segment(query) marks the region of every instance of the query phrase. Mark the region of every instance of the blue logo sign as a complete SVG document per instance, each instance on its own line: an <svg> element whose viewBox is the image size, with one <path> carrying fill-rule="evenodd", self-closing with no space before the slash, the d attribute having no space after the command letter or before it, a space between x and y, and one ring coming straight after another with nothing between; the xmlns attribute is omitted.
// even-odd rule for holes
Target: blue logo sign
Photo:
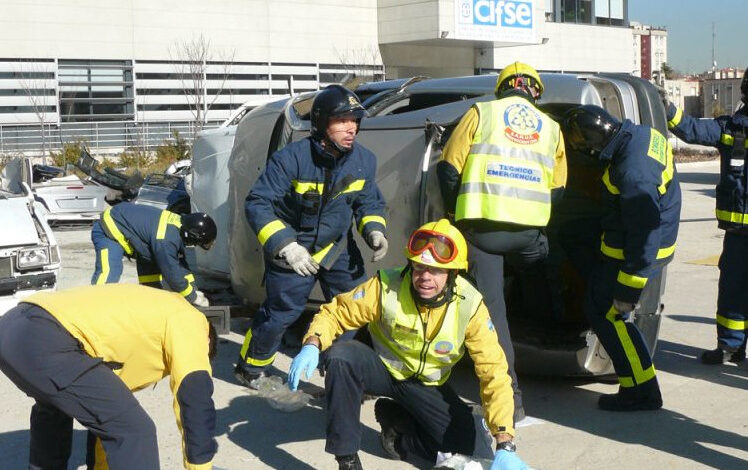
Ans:
<svg viewBox="0 0 748 470"><path fill-rule="evenodd" d="M473 4L472 13L473 24L478 25L499 25L510 28L533 28L533 6L532 2L512 0L472 0Z"/></svg>

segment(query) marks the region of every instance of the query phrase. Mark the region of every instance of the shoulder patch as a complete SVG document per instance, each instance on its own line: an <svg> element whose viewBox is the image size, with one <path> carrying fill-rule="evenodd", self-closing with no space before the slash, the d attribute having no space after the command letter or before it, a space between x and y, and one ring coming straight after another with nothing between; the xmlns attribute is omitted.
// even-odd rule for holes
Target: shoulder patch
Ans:
<svg viewBox="0 0 748 470"><path fill-rule="evenodd" d="M667 166L667 151L668 143L666 138L658 131L654 129L651 129L650 134L650 140L647 155L657 161L664 166Z"/></svg>
<svg viewBox="0 0 748 470"><path fill-rule="evenodd" d="M352 295L353 300L357 300L362 299L365 295L365 289L361 289L357 291Z"/></svg>

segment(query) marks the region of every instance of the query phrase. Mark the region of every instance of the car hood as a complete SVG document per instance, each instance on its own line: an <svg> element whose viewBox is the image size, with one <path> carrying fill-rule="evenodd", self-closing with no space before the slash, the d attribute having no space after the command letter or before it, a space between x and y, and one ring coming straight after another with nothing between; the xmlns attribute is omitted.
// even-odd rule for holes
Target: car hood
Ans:
<svg viewBox="0 0 748 470"><path fill-rule="evenodd" d="M39 236L30 211L28 207L28 199L21 197L16 198L0 199L0 227L13 227L9 229L0 230L0 247L8 247L12 246L37 244L39 241Z"/></svg>

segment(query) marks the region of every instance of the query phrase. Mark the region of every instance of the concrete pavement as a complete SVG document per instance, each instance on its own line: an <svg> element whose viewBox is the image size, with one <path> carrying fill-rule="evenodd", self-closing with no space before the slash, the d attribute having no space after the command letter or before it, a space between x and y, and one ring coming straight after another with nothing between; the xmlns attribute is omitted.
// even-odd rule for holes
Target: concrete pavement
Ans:
<svg viewBox="0 0 748 470"><path fill-rule="evenodd" d="M748 365L711 367L701 365L696 358L701 350L716 346L714 315L716 304L718 269L710 263L721 250L722 232L717 229L714 217L714 191L718 170L716 161L679 165L684 200L678 250L668 272L668 284L664 299L665 307L655 361L665 403L663 411L620 414L599 411L595 406L599 393L613 393L618 385L576 380L521 377L527 413L540 422L517 429L518 454L534 469L748 469ZM219 451L213 463L225 469L336 469L333 458L324 452L324 411L318 402L296 413L281 413L233 382L232 367L242 341L246 320L236 319L231 334L222 342L214 369ZM28 417L32 402L0 374L0 468L19 469L26 467L28 448ZM168 381L162 381L154 387L135 394L157 424L162 469L182 469L180 440L173 415ZM88 283L93 267L93 251L87 231L57 232L63 255L61 288ZM373 416L373 401L366 401L362 411L363 437L360 455L366 469L416 468L403 463L384 459L377 436L379 428ZM84 431L77 432L71 468L83 468ZM134 263L126 263L123 282L136 282ZM285 375L290 359L280 354L275 366ZM316 375L307 390L320 390L322 379Z"/></svg>

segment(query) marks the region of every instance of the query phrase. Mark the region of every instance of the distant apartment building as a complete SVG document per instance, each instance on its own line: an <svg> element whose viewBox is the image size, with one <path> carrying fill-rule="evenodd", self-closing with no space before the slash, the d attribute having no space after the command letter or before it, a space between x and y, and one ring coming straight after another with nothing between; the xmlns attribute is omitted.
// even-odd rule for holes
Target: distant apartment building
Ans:
<svg viewBox="0 0 748 470"><path fill-rule="evenodd" d="M702 101L701 116L706 117L714 117L727 114L733 114L741 104L741 94L740 87L744 70L745 69L728 68L714 70L704 75L702 87L703 92Z"/></svg>
<svg viewBox="0 0 748 470"><path fill-rule="evenodd" d="M643 78L650 80L655 79L659 84L665 78L661 76L662 65L667 62L667 29L645 25L635 22L631 22L631 28L633 35L634 58L633 73Z"/></svg>
<svg viewBox="0 0 748 470"><path fill-rule="evenodd" d="M698 117L702 117L702 105L701 92L702 82L697 78L684 78L682 79L664 80L663 86L668 93L670 101L680 108L687 114L691 116Z"/></svg>

